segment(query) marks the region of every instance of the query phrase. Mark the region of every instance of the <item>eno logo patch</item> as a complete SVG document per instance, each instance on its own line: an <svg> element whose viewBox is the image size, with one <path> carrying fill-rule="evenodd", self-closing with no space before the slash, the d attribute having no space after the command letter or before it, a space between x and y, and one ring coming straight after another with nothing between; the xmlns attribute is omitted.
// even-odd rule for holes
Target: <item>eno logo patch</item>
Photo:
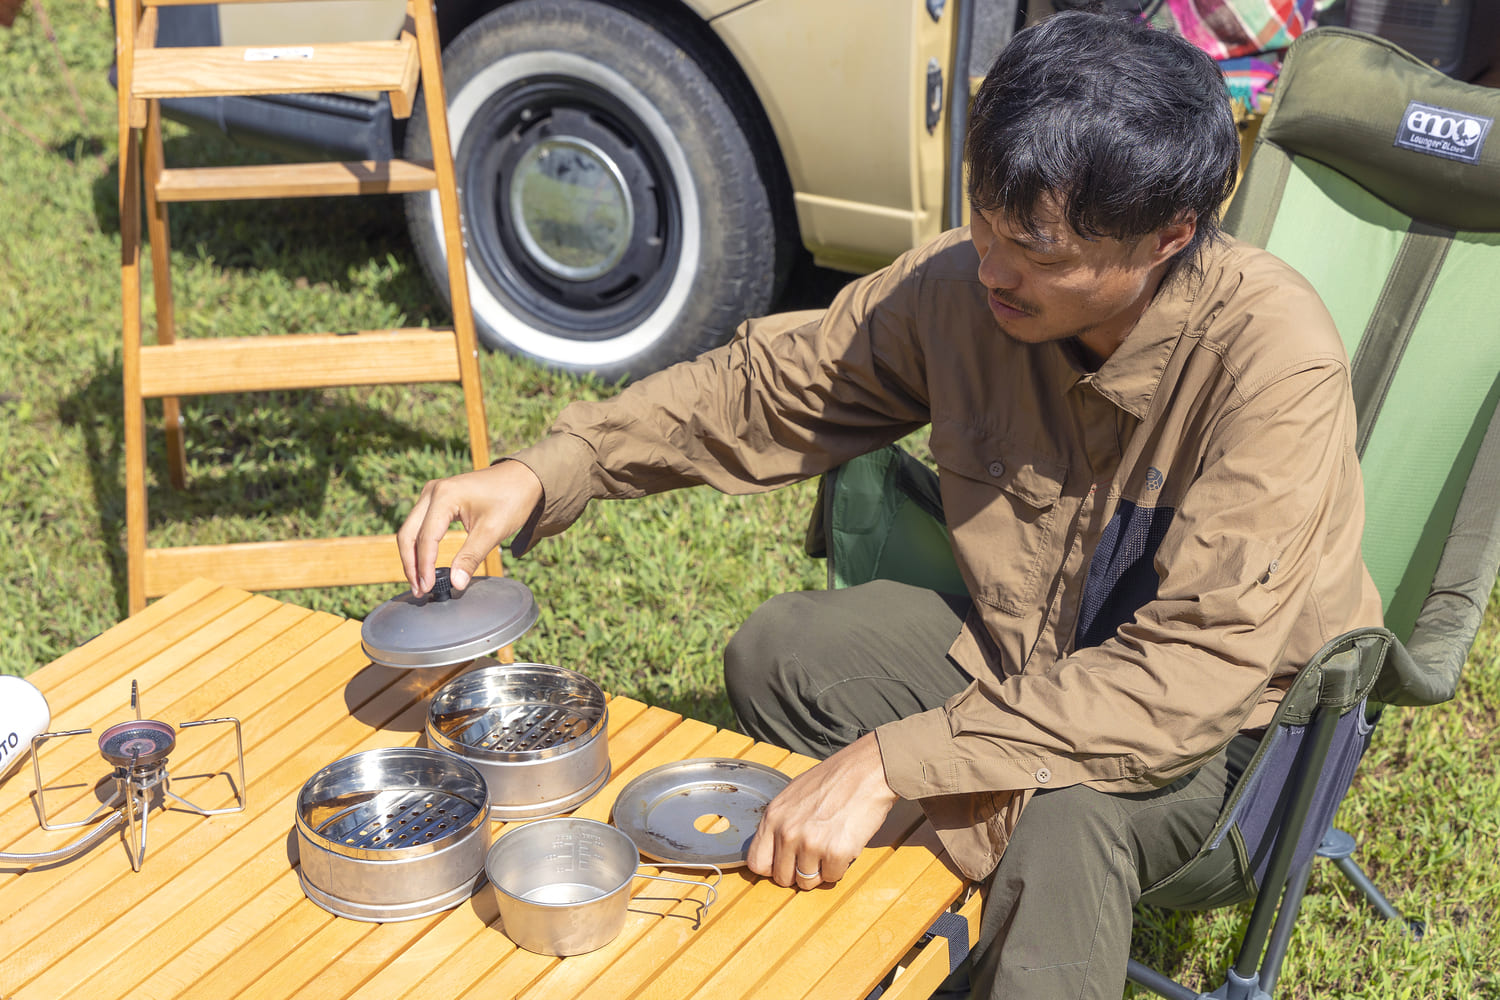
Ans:
<svg viewBox="0 0 1500 1000"><path fill-rule="evenodd" d="M1395 146L1470 163L1476 162L1494 120L1450 109L1442 108L1412 101L1406 109L1394 143Z"/></svg>

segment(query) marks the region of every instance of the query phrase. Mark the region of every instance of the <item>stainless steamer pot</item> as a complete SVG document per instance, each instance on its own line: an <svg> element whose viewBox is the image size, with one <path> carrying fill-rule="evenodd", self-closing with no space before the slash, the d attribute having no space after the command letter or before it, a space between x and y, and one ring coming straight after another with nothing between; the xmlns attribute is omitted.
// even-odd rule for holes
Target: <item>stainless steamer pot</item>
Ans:
<svg viewBox="0 0 1500 1000"><path fill-rule="evenodd" d="M610 767L606 736L609 715L603 691L584 675L561 667L534 663L501 664L490 661L448 682L431 698L426 725L427 739L433 747L455 754L481 771L488 785L492 820L530 819L568 812L591 797L609 779Z"/></svg>
<svg viewBox="0 0 1500 1000"><path fill-rule="evenodd" d="M372 922L409 920L452 908L471 896L481 877L491 838L486 781L474 766L445 752L422 748L384 748L360 752L326 765L306 782L297 797L295 829L300 859L299 878L307 897L336 915Z"/></svg>

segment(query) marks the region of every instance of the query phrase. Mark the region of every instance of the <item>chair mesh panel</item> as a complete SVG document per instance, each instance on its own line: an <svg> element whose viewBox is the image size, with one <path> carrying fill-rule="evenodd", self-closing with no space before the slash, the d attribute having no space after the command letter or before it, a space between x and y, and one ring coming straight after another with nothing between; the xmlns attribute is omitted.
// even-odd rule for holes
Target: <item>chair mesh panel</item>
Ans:
<svg viewBox="0 0 1500 1000"><path fill-rule="evenodd" d="M1384 403L1361 462L1366 476L1367 523L1363 553L1385 600L1387 627L1400 637L1407 638L1428 591L1464 485L1495 405L1500 364L1500 234L1456 234Z"/></svg>
<svg viewBox="0 0 1500 1000"><path fill-rule="evenodd" d="M1306 725L1282 726L1274 735L1275 741L1254 774L1257 785L1246 794L1236 819L1257 885L1262 885L1293 790L1288 778L1310 732ZM1339 720L1327 760L1318 781L1308 816L1301 830L1293 860L1294 871L1310 861L1352 781L1357 766L1371 739L1373 730L1362 703Z"/></svg>

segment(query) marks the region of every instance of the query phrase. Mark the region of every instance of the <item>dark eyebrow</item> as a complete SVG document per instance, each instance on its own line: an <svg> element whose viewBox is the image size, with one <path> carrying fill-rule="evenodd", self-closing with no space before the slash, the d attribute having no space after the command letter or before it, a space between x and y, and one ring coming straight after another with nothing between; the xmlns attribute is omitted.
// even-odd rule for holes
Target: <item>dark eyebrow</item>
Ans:
<svg viewBox="0 0 1500 1000"><path fill-rule="evenodd" d="M1024 232L1018 236L1005 235L1003 237L1027 252L1038 254L1061 254L1064 250L1064 241L1051 238L1041 232ZM989 223L989 215L994 214L994 210L987 211L971 201L970 208L971 214L984 218L993 229L993 223Z"/></svg>
<svg viewBox="0 0 1500 1000"><path fill-rule="evenodd" d="M1007 237L1012 242L1026 251L1039 254L1058 254L1063 252L1064 246L1063 241L1048 238L1041 233L1029 236L1024 235L1020 237L1011 236Z"/></svg>

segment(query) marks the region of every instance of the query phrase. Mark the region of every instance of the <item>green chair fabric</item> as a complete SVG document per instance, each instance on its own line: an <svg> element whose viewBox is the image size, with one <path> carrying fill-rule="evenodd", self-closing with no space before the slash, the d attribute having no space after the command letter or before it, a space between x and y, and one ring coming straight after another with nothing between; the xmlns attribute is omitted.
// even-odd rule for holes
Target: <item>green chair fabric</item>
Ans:
<svg viewBox="0 0 1500 1000"><path fill-rule="evenodd" d="M877 579L888 579L949 594L964 594L968 591L953 559L935 472L895 444L849 461L823 477L808 534L808 553L827 559L830 589L844 588Z"/></svg>

